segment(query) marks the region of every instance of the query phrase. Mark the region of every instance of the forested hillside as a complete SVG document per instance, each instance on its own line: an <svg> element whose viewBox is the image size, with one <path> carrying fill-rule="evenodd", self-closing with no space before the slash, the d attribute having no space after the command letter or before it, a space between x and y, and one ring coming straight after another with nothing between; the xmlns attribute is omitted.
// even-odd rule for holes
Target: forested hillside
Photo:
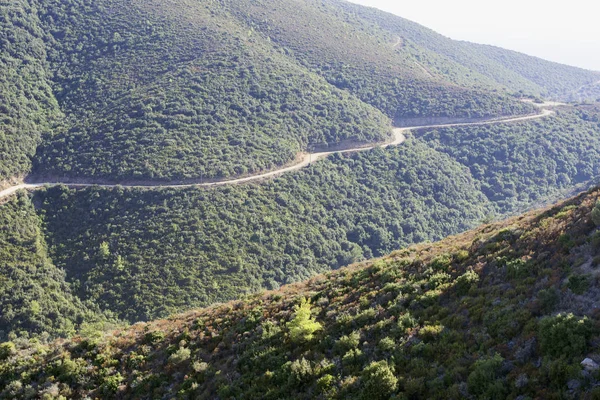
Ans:
<svg viewBox="0 0 600 400"><path fill-rule="evenodd" d="M593 181L597 182L600 175L600 106L559 107L555 116L521 124L500 124L439 129L417 132L414 137L436 150L448 154L451 158L468 167L474 179L481 182L481 189L488 199L494 203L499 213L503 213L528 206L547 196L583 183Z"/></svg>
<svg viewBox="0 0 600 400"><path fill-rule="evenodd" d="M597 108L593 106L560 108L556 114L537 121L418 131L401 146L348 155L336 155L306 168L263 183L216 188L158 189L51 188L34 194L44 221L51 256L57 266L64 269L82 299L91 300L131 321L159 317L189 306L200 306L235 298L243 294L296 281L367 258L382 255L410 244L439 239L472 227L489 217L510 214L559 197L579 186L591 185L598 175L599 155L594 144L600 134Z"/></svg>
<svg viewBox="0 0 600 400"><path fill-rule="evenodd" d="M154 188L53 187L4 199L0 207L0 341L21 336L61 337L119 320L133 322L163 317L193 307L201 307L298 281L413 244L436 240L557 197L595 182L600 172L600 109L597 104L562 106L555 115L534 121L424 130L410 133L402 145L331 157L273 180L213 188L158 188L162 183L203 182L254 174L294 162L302 152L372 145L389 141L393 123L404 125L416 118L464 119L536 114L540 110L521 98L553 97L580 101L597 98L599 74L491 47L453 41L399 17L336 0L14 0L0 4L0 189L24 177L36 182L140 183ZM333 398L361 385L357 371L341 370L346 351L360 360L376 360L355 346L335 355L337 371L316 387L310 379L287 387L264 370L259 378L249 375L239 382L264 379L277 385L266 396L277 397L278 389L312 395L330 384ZM85 380L108 379L94 396L110 396L118 381L112 360L98 361L103 375L71 380L91 348L82 350L82 360L58 362L45 371L63 384L43 383L48 395L71 397L65 384L85 385ZM2 396L35 396L27 385L40 377L17 372L24 360L0 364L0 381L12 386ZM409 282L406 297L430 287L415 261L399 265L402 284ZM224 397L238 396L235 385L225 388L216 376L201 376ZM161 381L137 383L125 368L120 376L133 386L161 388ZM0 362L16 359L14 345L1 345ZM434 386L419 384L413 397L436 393ZM428 310L416 303L420 324L429 324ZM455 376L439 372L437 386L442 387ZM472 366L456 361L461 380ZM296 357L299 368L322 368ZM370 342L368 331L360 333L362 340ZM478 335L466 339L489 343ZM407 367L401 361L389 371ZM408 388L397 380L396 391ZM455 278L441 277L443 286Z"/></svg>
<svg viewBox="0 0 600 400"><path fill-rule="evenodd" d="M36 175L103 178L107 180L141 179L183 180L193 178L219 178L256 172L293 161L297 152L315 144L349 141L376 142L389 137L390 125L381 113L339 90L279 54L260 37L253 37L217 6L192 6L180 0L168 6L162 2L97 1L84 8L79 1L47 1L41 18L48 30L53 32L51 60L55 68L55 94L70 120L68 131L50 138L38 151Z"/></svg>
<svg viewBox="0 0 600 400"><path fill-rule="evenodd" d="M315 398L344 399L449 399L564 398L595 399L599 394L598 341L600 337L600 322L597 308L600 241L600 190L595 190L546 211L536 212L430 244L414 246L378 260L319 276L306 282L221 305L101 335L84 336L48 344L19 339L2 345L0 356L0 382L3 398L26 398L47 396L121 398L157 397L241 399Z"/></svg>
<svg viewBox="0 0 600 400"><path fill-rule="evenodd" d="M390 121L416 117L472 118L533 113L535 108L514 98L525 94L580 99L597 96L594 84L600 80L597 73L560 65L500 49L452 41L416 24L382 12L334 0L197 1L193 0L148 1L102 0L17 0L1 7L0 31L3 48L0 75L4 107L0 124L0 181L27 175L33 167L35 179L115 181L193 181L224 178L255 173L293 162L298 152L317 147L384 141L390 134Z"/></svg>
<svg viewBox="0 0 600 400"><path fill-rule="evenodd" d="M349 91L365 102L381 110L392 119L421 116L480 117L526 113L532 110L490 89L498 89L502 86L476 74L413 43L407 43L400 37L360 18L353 13L344 12L327 2L311 0L268 0L260 3L248 0L222 2L251 29L258 30L281 46L286 53L322 76L335 86ZM487 87L485 91L472 89L476 84Z"/></svg>
<svg viewBox="0 0 600 400"><path fill-rule="evenodd" d="M2 7L3 68L0 77L4 83L5 108L2 121L0 179L28 174L34 152L35 178L107 181L192 181L223 178L254 173L294 161L298 152L317 147L384 141L390 133L390 119L440 116L454 118L495 116L532 113L535 109L510 95L520 91L534 95L559 91L528 80L528 76L548 76L548 81L561 82L565 90L584 92L599 76L591 72L530 60L506 51L500 58L520 67L503 67L489 53L446 39L406 20L336 1L291 0L198 2L194 0L149 1L101 0L19 0ZM527 64L545 66L523 72Z"/></svg>
<svg viewBox="0 0 600 400"><path fill-rule="evenodd" d="M378 150L349 157L334 157L302 170L259 185L246 185L215 189L112 190L96 188L73 190L57 187L35 193L36 202L40 203L53 260L67 271L69 281L75 282L82 298L91 300L131 321L165 316L174 311L235 298L241 295L309 278L315 274L388 252L411 243L437 239L473 226L488 214L489 208L464 167L444 155L413 142L388 151Z"/></svg>
<svg viewBox="0 0 600 400"><path fill-rule="evenodd" d="M50 88L46 48L44 41L45 33L41 27L35 10L27 0L14 0L0 6L0 183L0 189L7 180L27 174L31 168L30 158L34 155L42 134L50 131L60 114L59 108Z"/></svg>
<svg viewBox="0 0 600 400"><path fill-rule="evenodd" d="M53 337L73 335L84 321L89 324L105 320L100 314L94 311L97 307L89 307L73 295L70 285L66 282L64 271L56 267L48 256L46 243L40 221L28 196L21 193L0 206L0 258L1 262L0 277L0 342L5 341L11 335L35 336L45 333Z"/></svg>

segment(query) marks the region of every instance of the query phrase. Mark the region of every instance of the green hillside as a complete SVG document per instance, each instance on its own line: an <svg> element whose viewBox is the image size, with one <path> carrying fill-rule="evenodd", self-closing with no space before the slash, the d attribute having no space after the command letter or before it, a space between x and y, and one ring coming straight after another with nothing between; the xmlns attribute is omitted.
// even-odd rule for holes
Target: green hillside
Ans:
<svg viewBox="0 0 600 400"><path fill-rule="evenodd" d="M600 188L558 206L489 225L497 221L600 184L600 85L600 73L569 67L498 48L450 40L426 28L390 14L338 0L13 0L0 2L0 189L18 182L119 183L128 187L53 185L0 198L0 399L36 398L351 399L600 399L600 314L597 309L600 256ZM389 141L393 127L427 121L477 120L516 115L536 118L513 122L408 131L402 145L334 155L274 178L224 186L174 187L179 183L200 183L253 175L294 163L306 152L365 147ZM522 98L573 101L544 111Z"/></svg>
<svg viewBox="0 0 600 400"><path fill-rule="evenodd" d="M371 9L339 1L294 0L236 1L224 0L201 3L194 0L150 1L100 0L18 0L1 8L0 30L3 49L0 79L5 107L0 110L0 181L22 176L34 169L33 178L106 181L192 181L224 178L255 173L293 162L298 152L317 147L384 141L389 135L390 121L414 117L474 118L533 113L535 108L512 97L515 93L573 99L597 98L594 84L600 80L600 74L552 63L496 48L453 41L409 21Z"/></svg>
<svg viewBox="0 0 600 400"><path fill-rule="evenodd" d="M216 5L208 7L182 1L169 5L159 2L100 1L84 8L80 2L44 1L43 20L47 30L53 31L51 60L55 66L55 93L70 122L66 131L51 138L38 150L36 175L103 178L107 180L182 180L196 178L220 178L257 172L293 161L297 153L310 145L325 143L336 144L344 141L369 142L383 141L389 135L390 123L379 113L287 59L259 37L253 38Z"/></svg>
<svg viewBox="0 0 600 400"><path fill-rule="evenodd" d="M381 150L345 157L334 157L305 169L259 185L244 185L213 189L116 190L96 188L73 190L57 187L35 194L36 202L40 204L53 261L67 272L68 279L79 288L78 295L117 313L132 322L165 316L182 309L237 298L241 295L305 279L317 274L367 258L384 254L411 243L437 239L469 228L484 218L490 209L463 166L415 141L385 152ZM110 256L103 256L100 247L107 244Z"/></svg>
<svg viewBox="0 0 600 400"><path fill-rule="evenodd" d="M46 344L23 340L2 344L0 356L0 382L3 398L43 397L45 393L65 397L237 399L319 398L338 399L446 399L567 398L594 399L599 395L598 344L600 337L600 319L595 305L599 291L597 279L600 217L599 190L595 190L546 211L535 212L494 225L488 225L435 244L418 245L371 262L316 277L307 282L246 298L242 300L173 317L168 320L137 324L126 330Z"/></svg>
<svg viewBox="0 0 600 400"><path fill-rule="evenodd" d="M59 107L52 93L49 81L49 66L46 61L47 51L44 42L44 34L34 8L25 0L16 0L0 5L0 182L0 188L10 178L21 177L31 170L31 158L35 153L43 133L48 133L60 115Z"/></svg>
<svg viewBox="0 0 600 400"><path fill-rule="evenodd" d="M419 116L476 117L534 113L533 107L509 96L503 85L415 42L398 41L397 35L328 3L292 0L259 3L243 1L199 3L191 0L151 1L18 0L2 8L0 27L6 50L0 75L5 101L2 122L0 180L25 175L32 167L30 159L34 155L34 178L89 179L108 181L178 181L220 178L254 173L292 162L297 153L317 146L384 141L390 133L390 119Z"/></svg>
<svg viewBox="0 0 600 400"><path fill-rule="evenodd" d="M393 119L419 116L480 117L496 115L508 115L531 112L517 102L495 92L501 86L483 77L470 74L465 68L439 56L416 44L398 41L398 36L335 6L335 3L312 0L269 0L260 3L248 0L223 1L230 10L251 29L258 30L275 42L288 54L338 87L349 91L365 102L371 104ZM472 90L475 84L485 86L487 90Z"/></svg>
<svg viewBox="0 0 600 400"><path fill-rule="evenodd" d="M46 242L42 231L41 224L29 197L24 194L19 194L0 206L0 330L0 341L5 341L11 334L28 337L46 333L53 337L73 335L83 322L90 324L104 320L94 306L88 307L73 294L71 287L66 281L64 271L56 267L48 255Z"/></svg>
<svg viewBox="0 0 600 400"><path fill-rule="evenodd" d="M584 106L558 108L555 116L521 124L499 124L474 127L460 127L421 131L415 134L416 138L436 150L451 156L451 158L468 167L474 179L481 182L481 189L488 199L496 204L497 209L501 213L520 208L525 208L544 197L589 181L597 182L600 175L600 107L590 105Z"/></svg>
<svg viewBox="0 0 600 400"><path fill-rule="evenodd" d="M159 189L52 188L34 195L44 221L51 257L78 289L78 297L92 301L130 321L161 317L191 306L202 306L231 299L265 288L274 288L361 260L383 255L410 244L439 239L472 227L491 215L503 216L559 198L581 186L588 187L597 180L600 157L597 141L600 136L597 106L560 108L555 116L527 122L418 131L400 146L329 158L306 168L266 182L217 188ZM103 242L109 247L110 257L98 256Z"/></svg>

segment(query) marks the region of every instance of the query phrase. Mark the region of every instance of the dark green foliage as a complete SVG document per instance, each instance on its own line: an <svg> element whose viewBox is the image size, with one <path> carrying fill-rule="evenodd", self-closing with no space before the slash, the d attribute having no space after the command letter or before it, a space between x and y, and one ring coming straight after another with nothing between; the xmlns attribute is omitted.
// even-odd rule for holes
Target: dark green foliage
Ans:
<svg viewBox="0 0 600 400"><path fill-rule="evenodd" d="M498 353L492 357L481 359L475 362L473 366L473 371L469 374L467 382L469 392L480 399L487 399L500 400L506 398L507 389L504 382L499 379L503 359Z"/></svg>
<svg viewBox="0 0 600 400"><path fill-rule="evenodd" d="M373 362L365 368L362 374L362 383L364 388L362 392L362 398L366 400L368 399L381 400L389 399L392 394L396 391L398 379L396 377L393 370L386 361L382 361L378 362Z"/></svg>
<svg viewBox="0 0 600 400"><path fill-rule="evenodd" d="M574 293L580 295L584 294L590 285L589 278L584 275L571 275L568 279L567 287Z"/></svg>
<svg viewBox="0 0 600 400"><path fill-rule="evenodd" d="M541 320L539 326L539 333L540 347L543 354L555 357L565 356L570 357L580 356L584 354L588 348L588 341L594 332L591 321L587 318L579 318L571 314L559 314L554 317L547 317Z"/></svg>
<svg viewBox="0 0 600 400"><path fill-rule="evenodd" d="M92 300L132 321L166 315L182 308L204 305L237 297L241 294L305 279L315 274L392 251L405 245L429 239L433 240L468 228L485 216L486 204L469 177L448 158L432 152L421 144L410 141L396 148L332 158L302 170L259 185L246 185L215 189L115 190L92 188L80 191L55 188L36 194L42 207L53 257L77 286L81 297ZM108 243L109 257L100 256L101 243Z"/></svg>
<svg viewBox="0 0 600 400"><path fill-rule="evenodd" d="M3 56L2 83L5 108L2 112L2 153L0 178L27 173L41 133L48 133L35 158L35 177L73 179L90 177L107 181L156 180L197 180L230 177L265 170L293 161L299 151L332 146L381 141L389 134L389 118L426 117L462 118L533 113L534 108L502 92L503 85L446 55L439 55L424 43L398 41L398 34L339 4L308 1L271 0L260 3L248 1L218 1L201 4L177 0L168 5L158 2L55 0L18 0L2 10Z"/></svg>
<svg viewBox="0 0 600 400"><path fill-rule="evenodd" d="M547 289L540 290L538 294L539 301L540 301L543 312L547 313L551 313L559 302L560 299L558 290L555 288L551 288Z"/></svg>
<svg viewBox="0 0 600 400"><path fill-rule="evenodd" d="M474 178L481 182L481 190L494 203L501 213L544 200L576 185L588 182L600 175L600 109L596 106L559 109L557 115L532 122L513 124L502 124L472 127L446 128L417 133L416 137L435 149L447 154L470 169Z"/></svg>
<svg viewBox="0 0 600 400"><path fill-rule="evenodd" d="M41 228L41 223L27 194L21 193L0 206L0 257L1 261L0 276L0 340L6 340L10 332L17 334L25 332L31 336L46 332L53 336L74 334L78 325L85 321L90 323L99 319L97 314L92 311L73 295L70 285L65 280L65 272L54 266L47 253L47 248Z"/></svg>
<svg viewBox="0 0 600 400"><path fill-rule="evenodd" d="M331 85L286 57L258 35L252 36L216 3L189 8L180 1L170 6L141 2L99 0L86 5L77 0L46 0L40 16L45 28L54 33L50 55L54 71L55 93L69 120L68 130L50 138L38 151L36 176L93 177L111 181L134 180L174 180L223 178L254 173L293 161L297 152L319 145L381 141L389 135L390 122L379 112Z"/></svg>
<svg viewBox="0 0 600 400"><path fill-rule="evenodd" d="M42 134L48 131L60 115L57 103L52 93L48 79L48 69L46 49L44 44L45 34L40 24L33 1L21 0L13 0L3 3L0 10L0 188L4 179L25 175L32 168L30 159L34 154Z"/></svg>

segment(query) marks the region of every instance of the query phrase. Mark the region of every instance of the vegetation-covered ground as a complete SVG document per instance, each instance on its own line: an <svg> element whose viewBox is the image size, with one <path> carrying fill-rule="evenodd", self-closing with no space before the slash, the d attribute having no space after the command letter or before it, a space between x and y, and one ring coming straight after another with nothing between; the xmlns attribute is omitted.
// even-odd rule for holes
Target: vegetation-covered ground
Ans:
<svg viewBox="0 0 600 400"><path fill-rule="evenodd" d="M192 306L201 306L237 298L241 295L306 279L316 274L375 256L380 256L407 245L434 240L469 229L490 216L512 213L555 198L579 185L589 185L596 175L600 157L592 145L600 135L596 108L588 106L562 110L555 116L538 121L418 132L401 146L348 155L337 155L306 168L257 185L240 185L210 189L83 189L52 188L35 194L54 263L67 272L67 278L80 298L92 301L132 322L162 317Z"/></svg>
<svg viewBox="0 0 600 400"><path fill-rule="evenodd" d="M27 1L16 0L0 6L0 70L0 188L4 180L25 175L31 168L31 159L34 155L43 133L48 133L56 119L60 117L60 111L47 78L49 66L46 60L47 55L43 40L45 34L40 25L39 18Z"/></svg>
<svg viewBox="0 0 600 400"><path fill-rule="evenodd" d="M214 179L254 173L293 161L297 153L317 146L382 141L389 135L390 120L412 117L477 117L533 113L534 109L512 96L526 94L564 97L560 93L588 93L600 76L595 73L543 61L512 52L451 41L414 23L377 11L337 1L290 0L198 2L194 0L149 1L101 0L16 0L0 10L0 27L4 48L0 78L5 107L0 110L0 181L20 176L34 169L34 176L68 180L94 179L98 181L161 181Z"/></svg>
<svg viewBox="0 0 600 400"><path fill-rule="evenodd" d="M521 124L501 124L448 128L421 131L416 133L415 137L437 151L447 154L453 159L469 168L473 178L481 183L480 188L487 198L494 203L499 213L509 212L535 203L548 196L588 181L597 181L600 174L600 107L596 105L583 105L575 107L565 107L557 109L555 116Z"/></svg>
<svg viewBox="0 0 600 400"><path fill-rule="evenodd" d="M445 76L461 85L470 85L476 87L490 87L490 81L514 92L522 92L569 101L595 100L599 97L591 91L582 91L597 82L600 73L551 62L527 55L493 46L483 45L462 41L454 41L425 27L392 14L340 0L328 0L332 7L341 10L346 15L351 15L353 19L361 21L372 30L376 27L389 35L399 38L410 47L416 47L420 50L414 56L413 60L417 62L432 74Z"/></svg>
<svg viewBox="0 0 600 400"><path fill-rule="evenodd" d="M84 321L89 324L103 321L97 307L83 302L73 294L71 286L65 279L65 272L54 265L47 252L47 246L41 224L29 197L22 193L13 197L0 206L0 341L5 341L11 334L28 337L44 334L54 337L73 335Z"/></svg>
<svg viewBox="0 0 600 400"><path fill-rule="evenodd" d="M555 207L477 229L436 243L414 246L377 260L343 269L276 291L251 296L242 300L105 334L99 333L46 344L39 341L16 340L0 346L0 382L4 399L47 396L119 398L203 398L240 399L269 398L446 399L566 398L593 399L600 393L598 364L599 316L597 309L600 243L600 205L596 205L600 193L597 189Z"/></svg>
<svg viewBox="0 0 600 400"><path fill-rule="evenodd" d="M409 142L396 148L356 154L351 157L333 157L304 169L258 185L243 185L214 189L169 189L143 190L90 188L79 190L56 187L34 194L35 202L40 204L52 257L56 264L67 271L68 279L74 282L80 296L91 300L131 321L165 316L177 310L236 298L243 294L305 279L316 274L360 260L385 254L408 244L436 239L467 229L483 219L490 210L466 169L445 155L436 152L417 142ZM100 251L103 244L107 245L107 252Z"/></svg>

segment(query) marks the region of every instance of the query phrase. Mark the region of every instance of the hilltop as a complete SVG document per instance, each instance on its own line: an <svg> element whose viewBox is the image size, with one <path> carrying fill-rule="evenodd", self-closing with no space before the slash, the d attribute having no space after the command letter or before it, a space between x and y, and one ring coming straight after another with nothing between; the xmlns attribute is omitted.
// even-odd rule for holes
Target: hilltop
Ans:
<svg viewBox="0 0 600 400"><path fill-rule="evenodd" d="M49 395L133 398L167 397L192 398L390 398L514 398L596 398L599 391L598 361L599 313L597 308L600 223L599 188L552 207L489 225L434 243L413 246L380 258L312 278L306 282L255 295L240 300L112 332L91 334L46 344L38 341L19 340L1 345L0 378L5 398Z"/></svg>

